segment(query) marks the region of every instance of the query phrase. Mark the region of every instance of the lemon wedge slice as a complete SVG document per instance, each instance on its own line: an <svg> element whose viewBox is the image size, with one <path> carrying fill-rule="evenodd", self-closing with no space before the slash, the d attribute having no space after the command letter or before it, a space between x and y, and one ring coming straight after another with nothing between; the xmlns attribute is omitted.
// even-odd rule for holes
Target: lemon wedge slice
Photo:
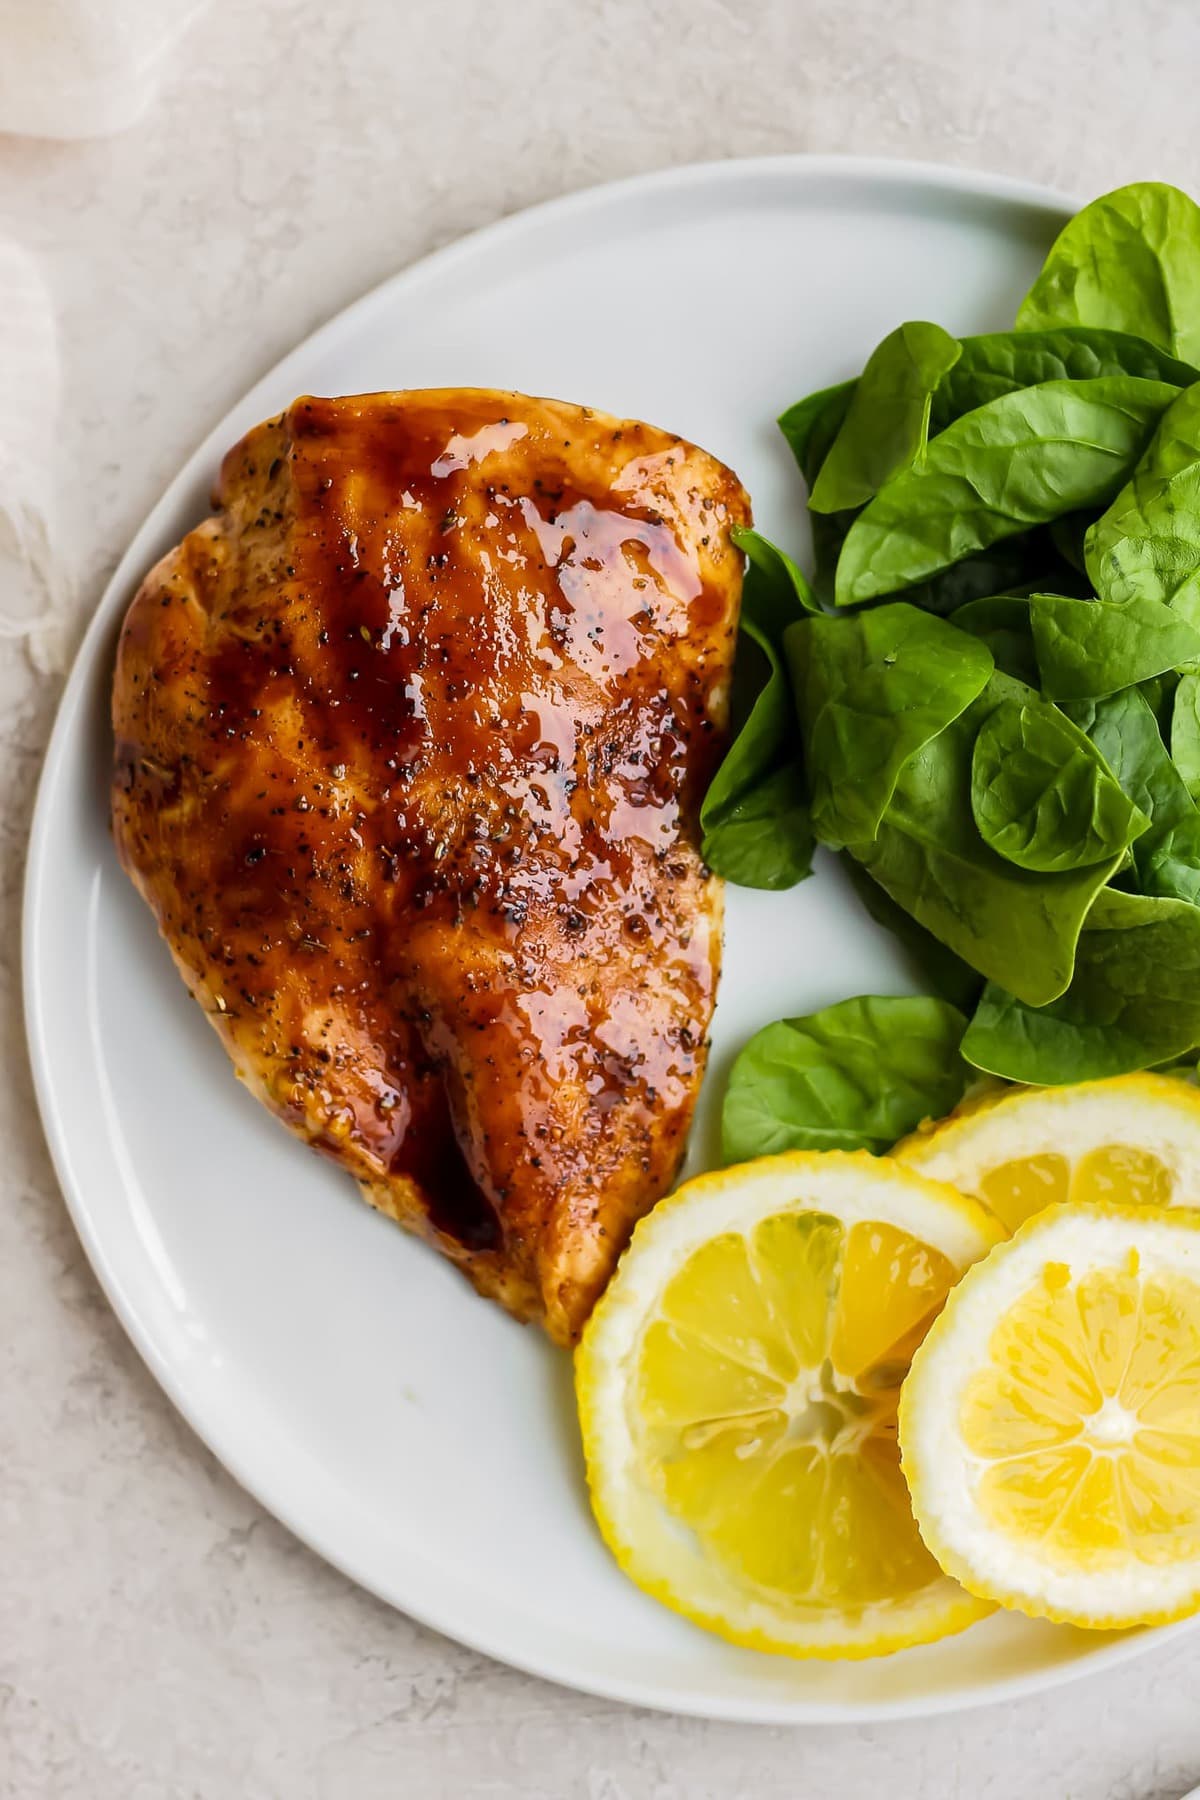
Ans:
<svg viewBox="0 0 1200 1800"><path fill-rule="evenodd" d="M904 1164L984 1201L1010 1232L1046 1205L1068 1201L1079 1203L1110 1202L1161 1205L1200 1202L1200 1090L1176 1077L1141 1074L1059 1088L1001 1090L967 1105L941 1123L925 1127L898 1145L892 1154Z"/></svg>
<svg viewBox="0 0 1200 1800"><path fill-rule="evenodd" d="M922 1536L942 1566L977 1595L1040 1617L1096 1628L1165 1622L1200 1608L1200 1215L1189 1210L1101 1204L1093 1207L1058 1206L1044 1211L964 1277L913 1359L899 1414L903 1463Z"/></svg>
<svg viewBox="0 0 1200 1800"><path fill-rule="evenodd" d="M585 1332L576 1357L576 1385L590 1490L601 1532L627 1574L649 1594L733 1642L798 1656L863 1657L929 1641L955 1631L991 1610L944 1576L918 1536L899 1465L896 1419L899 1387L914 1349L962 1272L1004 1235L985 1209L954 1191L870 1154L793 1153L703 1176L660 1203L640 1224Z"/></svg>

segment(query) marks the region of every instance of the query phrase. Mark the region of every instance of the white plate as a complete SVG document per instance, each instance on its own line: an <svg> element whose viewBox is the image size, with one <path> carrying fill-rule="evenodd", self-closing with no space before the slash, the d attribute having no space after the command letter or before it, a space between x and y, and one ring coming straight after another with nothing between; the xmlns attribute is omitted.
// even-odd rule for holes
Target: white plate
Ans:
<svg viewBox="0 0 1200 1800"><path fill-rule="evenodd" d="M454 383L514 387L643 417L692 437L739 470L765 529L790 545L803 541L799 484L772 418L788 401L857 369L880 335L906 317L933 317L956 332L1005 327L1065 212L1055 196L982 176L898 165L777 158L671 171L555 202L479 233L394 279L327 325L262 381L197 450L138 533L105 595L69 682L42 780L29 864L25 921L26 1003L37 1087L56 1166L86 1251L127 1330L167 1393L239 1481L323 1556L395 1606L496 1657L563 1683L648 1705L720 1717L774 1721L861 1719L944 1710L1045 1685L1134 1652L1151 1638L1098 1639L1008 1616L945 1643L873 1663L808 1665L728 1647L647 1600L618 1573L590 1523L573 1412L568 1359L473 1295L457 1273L362 1204L349 1180L296 1145L235 1082L223 1051L194 1009L111 851L107 826L107 696L115 628L142 572L201 516L220 453L248 426L305 390L326 394ZM713 1063L692 1156L704 1163L725 1067L735 1047L759 1024L858 992L905 989L893 952L825 864L816 879L781 897L731 890Z"/></svg>

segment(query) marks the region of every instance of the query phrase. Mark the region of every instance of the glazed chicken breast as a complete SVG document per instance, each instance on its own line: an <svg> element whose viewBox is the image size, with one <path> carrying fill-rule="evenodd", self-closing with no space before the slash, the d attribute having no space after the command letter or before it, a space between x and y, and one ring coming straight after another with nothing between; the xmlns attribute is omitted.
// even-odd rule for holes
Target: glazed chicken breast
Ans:
<svg viewBox="0 0 1200 1800"><path fill-rule="evenodd" d="M275 1115L353 1174L371 1203L432 1242L513 1313L573 1342L637 1220L673 1182L702 1074L720 954L721 891L698 855L697 810L722 747L741 574L729 531L750 516L739 481L709 454L648 425L514 393L449 390L296 401L228 453L215 492L216 511L148 574L124 621L115 672L113 822L117 852L241 1077Z"/></svg>

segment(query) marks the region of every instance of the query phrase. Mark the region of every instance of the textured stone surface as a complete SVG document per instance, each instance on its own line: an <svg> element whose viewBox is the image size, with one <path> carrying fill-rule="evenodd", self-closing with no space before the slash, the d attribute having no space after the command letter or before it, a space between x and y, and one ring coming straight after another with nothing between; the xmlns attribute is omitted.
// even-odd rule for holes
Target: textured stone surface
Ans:
<svg viewBox="0 0 1200 1800"><path fill-rule="evenodd" d="M697 158L787 150L876 152L987 166L1089 194L1135 175L1166 175L1200 191L1200 142L1194 128L1200 16L1192 0L781 0L512 0L512 5L220 0L184 46L154 113L121 139L66 145L0 139L0 223L42 253L61 312L68 398L60 443L66 504L62 547L90 604L133 529L193 443L301 335L388 272L473 226L541 198L615 175ZM377 1796L521 1795L536 1800L683 1800L893 1794L943 1800L1173 1800L1200 1777L1200 1634L1111 1676L1034 1701L938 1722L855 1730L760 1730L651 1716L565 1693L497 1667L383 1609L318 1562L240 1492L167 1406L107 1310L67 1223L37 1126L22 1045L16 946L20 874L32 787L58 687L9 648L1 649L0 996L10 1078L0 1093L0 1359L0 1794L23 1800L376 1800Z"/></svg>

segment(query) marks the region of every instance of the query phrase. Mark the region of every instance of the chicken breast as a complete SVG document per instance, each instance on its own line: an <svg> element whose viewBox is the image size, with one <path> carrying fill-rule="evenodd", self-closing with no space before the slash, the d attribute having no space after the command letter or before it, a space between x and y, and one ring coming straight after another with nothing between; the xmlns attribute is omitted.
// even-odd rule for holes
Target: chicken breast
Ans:
<svg viewBox="0 0 1200 1800"><path fill-rule="evenodd" d="M673 1182L701 1078L719 965L721 892L698 854L697 808L721 750L742 568L729 531L750 515L738 480L707 453L645 424L512 393L452 390L299 400L228 453L215 491L216 510L149 574L126 617L115 670L113 822L117 851L242 1078L275 1115L353 1174L370 1201L449 1255L482 1291L567 1344L575 1338L636 1221Z"/></svg>

